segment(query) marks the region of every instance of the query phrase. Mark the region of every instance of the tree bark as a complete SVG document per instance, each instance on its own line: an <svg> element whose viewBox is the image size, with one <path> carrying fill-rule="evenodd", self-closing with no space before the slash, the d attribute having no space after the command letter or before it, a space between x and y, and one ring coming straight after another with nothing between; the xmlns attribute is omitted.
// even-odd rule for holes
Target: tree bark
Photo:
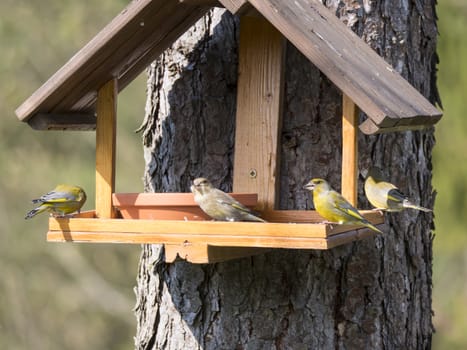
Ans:
<svg viewBox="0 0 467 350"><path fill-rule="evenodd" d="M386 215L387 228L384 236L367 239L325 251L297 250L276 250L262 255L209 265L196 265L181 261L169 264L163 263L163 249L156 245L143 245L138 275L136 315L138 323L135 346L139 349L429 349L433 330L431 321L432 241L433 215L409 210L401 213ZM203 176L225 191L231 190L234 146L238 21L234 16L217 9L211 11L157 60L149 69L146 116L142 126L146 167L144 182L147 191L187 192L192 178ZM289 43L288 48L281 150L280 207L284 209L312 209L311 195L301 189L311 177L327 178L336 189L340 189L341 135L341 92ZM418 0L411 2L377 1L328 1L327 5L431 101L437 103L436 76L436 28L434 0ZM434 142L433 129L423 131L395 133L371 137L359 135L360 171L375 163L390 171L395 182L424 206L432 207L434 198L431 182L431 152ZM360 185L359 192L359 207L369 208Z"/></svg>

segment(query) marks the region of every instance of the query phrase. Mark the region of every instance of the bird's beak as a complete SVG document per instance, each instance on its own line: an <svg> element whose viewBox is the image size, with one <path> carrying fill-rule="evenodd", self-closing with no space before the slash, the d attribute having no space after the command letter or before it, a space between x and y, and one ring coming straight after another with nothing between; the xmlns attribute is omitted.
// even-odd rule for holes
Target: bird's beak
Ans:
<svg viewBox="0 0 467 350"><path fill-rule="evenodd" d="M302 188L304 189L312 191L314 188L314 184L312 183L308 183Z"/></svg>

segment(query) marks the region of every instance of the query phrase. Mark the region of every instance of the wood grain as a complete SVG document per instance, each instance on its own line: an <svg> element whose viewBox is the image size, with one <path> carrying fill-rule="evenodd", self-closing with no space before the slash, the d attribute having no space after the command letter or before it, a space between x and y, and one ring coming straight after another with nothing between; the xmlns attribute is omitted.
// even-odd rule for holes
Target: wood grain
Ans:
<svg viewBox="0 0 467 350"><path fill-rule="evenodd" d="M118 78L118 88L120 92L135 78L157 57L194 23L211 8L205 5L181 3L177 1L155 0L133 1L102 30L67 62L45 83L17 108L16 113L20 121L27 121L32 118L37 118L36 113L67 113L76 112L93 114L97 96L97 90L105 83L114 77Z"/></svg>
<svg viewBox="0 0 467 350"><path fill-rule="evenodd" d="M169 244L164 244L165 256L165 262L173 262L178 258L194 263L213 263L230 260L253 255L262 254L271 250L264 248L230 247L222 247L212 246L205 244L188 244L183 244L179 245Z"/></svg>
<svg viewBox="0 0 467 350"><path fill-rule="evenodd" d="M112 79L99 89L97 104L96 142L96 215L101 218L108 218L115 217L115 212L112 205L112 194L115 188L116 135L117 96L118 96L116 79Z"/></svg>
<svg viewBox="0 0 467 350"><path fill-rule="evenodd" d="M43 114L39 112L35 118L31 118L28 122L29 126L36 130L74 130L85 131L94 130L96 127L96 116L92 113L47 113Z"/></svg>
<svg viewBox="0 0 467 350"><path fill-rule="evenodd" d="M391 66L355 34L330 11L317 0L300 0L292 1L270 0L251 0L250 3L260 12L337 86L357 104L367 115L378 128L377 132L383 128L399 126L431 125L437 122L442 114L422 95L414 88ZM361 131L369 132L368 128Z"/></svg>
<svg viewBox="0 0 467 350"><path fill-rule="evenodd" d="M357 200L358 190L358 123L359 109L351 99L347 95L343 94L342 121L342 167L341 184L342 194L354 207L358 206Z"/></svg>
<svg viewBox="0 0 467 350"><path fill-rule="evenodd" d="M243 10L249 5L247 0L219 0L220 3L228 10L233 14L240 14L242 10Z"/></svg>
<svg viewBox="0 0 467 350"><path fill-rule="evenodd" d="M75 218L49 218L49 224L48 241L100 242L115 243L154 244L173 244L177 245L198 244L227 247L322 249L327 249L329 239L347 232L348 234L334 244L342 244L358 239L360 228L353 226L336 225L332 226L318 223L262 223L240 222L190 221L138 220ZM366 218L375 224L380 224L384 221L380 214L372 211L368 212L363 211ZM190 252L188 245L185 251ZM227 254L228 249L223 253Z"/></svg>
<svg viewBox="0 0 467 350"><path fill-rule="evenodd" d="M258 210L274 209L277 194L278 160L279 156L278 149L281 122L285 39L272 25L262 18L243 16L240 25L239 70L237 101L234 169L233 186L234 192L246 191L258 193Z"/></svg>
<svg viewBox="0 0 467 350"><path fill-rule="evenodd" d="M191 193L113 193L112 198L113 204L117 206L169 206L199 206L194 200L193 194ZM234 198L239 201L244 205L254 207L257 202L257 194L253 193L228 193Z"/></svg>
<svg viewBox="0 0 467 350"><path fill-rule="evenodd" d="M251 0L251 4L263 15L367 114L369 120L363 123L361 129L364 134L418 128L436 123L442 114L363 41L359 38L317 0L310 1L300 0L287 2L278 0ZM211 2L191 1L140 0L132 2L99 33L64 65L45 83L17 108L16 113L19 119L37 125L42 125L50 122L46 115L50 113L68 115L72 113L92 115L94 111L98 88L114 76L118 79L119 91L125 87L184 32L210 9ZM222 0L221 4L234 13L248 6L248 2L240 0ZM82 122L76 119L61 124L62 128L82 130L89 120Z"/></svg>
<svg viewBox="0 0 467 350"><path fill-rule="evenodd" d="M328 249L336 246L354 241L375 234L370 232L365 228L348 227L346 231L337 233L328 237L319 237L307 236L301 237L294 234L295 230L288 231L292 234L286 236L276 236L256 234L254 233L248 235L240 233L234 234L226 234L225 232L213 234L199 233L174 233L162 232L158 229L159 232L152 232L148 233L144 232L104 231L100 228L94 232L92 225L80 225L84 230L73 229L72 231L62 230L55 230L52 225L47 234L47 240L50 242L77 242L100 243L155 244L186 245L186 254L199 254L189 252L192 245L198 251L200 245L208 245L226 247L225 253L228 254L229 247L256 248L277 248L300 249ZM246 251L244 256L250 255ZM93 221L100 221L98 218Z"/></svg>

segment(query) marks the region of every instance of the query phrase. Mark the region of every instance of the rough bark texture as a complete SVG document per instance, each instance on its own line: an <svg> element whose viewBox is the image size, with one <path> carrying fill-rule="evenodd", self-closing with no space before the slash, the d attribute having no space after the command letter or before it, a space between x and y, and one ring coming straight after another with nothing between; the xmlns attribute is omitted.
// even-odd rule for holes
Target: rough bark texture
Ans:
<svg viewBox="0 0 467 350"><path fill-rule="evenodd" d="M136 314L138 326L135 342L137 349L424 349L431 346L432 215L410 211L386 216L387 227L385 236L366 240L325 251L277 250L263 255L210 265L196 265L184 262L162 263L163 251L158 245L143 246L138 277ZM202 175L224 190L231 189L235 110L238 19L214 9L149 68L147 111L143 125L146 165L145 184L147 191L188 191L190 179ZM281 208L312 209L311 197L301 189L311 176L327 178L337 190L340 186L341 127L341 96L339 91L290 44L288 48L281 160ZM435 102L436 25L433 0L417 1L328 1L327 6L331 8L425 95ZM407 132L360 138L360 170L373 163L389 169L395 182L424 206L432 206L434 198L431 185L431 150L434 143L433 130L419 132ZM359 197L360 207L368 207L360 186Z"/></svg>

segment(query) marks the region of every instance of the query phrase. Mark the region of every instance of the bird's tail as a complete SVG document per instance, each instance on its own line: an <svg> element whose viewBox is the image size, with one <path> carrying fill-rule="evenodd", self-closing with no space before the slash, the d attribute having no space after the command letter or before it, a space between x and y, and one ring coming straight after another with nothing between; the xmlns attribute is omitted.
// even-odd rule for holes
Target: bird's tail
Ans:
<svg viewBox="0 0 467 350"><path fill-rule="evenodd" d="M430 209L419 206L407 200L404 200L402 205L403 205L404 208L410 208L426 212L432 212L432 210Z"/></svg>
<svg viewBox="0 0 467 350"><path fill-rule="evenodd" d="M384 233L375 226L368 221L366 219L365 222L362 224L366 227L378 233L382 234Z"/></svg>
<svg viewBox="0 0 467 350"><path fill-rule="evenodd" d="M248 220L249 221L262 222L266 223L267 221L257 216L252 214L248 214L247 218Z"/></svg>
<svg viewBox="0 0 467 350"><path fill-rule="evenodd" d="M26 214L25 219L29 219L46 210L48 208L41 206L30 211Z"/></svg>

